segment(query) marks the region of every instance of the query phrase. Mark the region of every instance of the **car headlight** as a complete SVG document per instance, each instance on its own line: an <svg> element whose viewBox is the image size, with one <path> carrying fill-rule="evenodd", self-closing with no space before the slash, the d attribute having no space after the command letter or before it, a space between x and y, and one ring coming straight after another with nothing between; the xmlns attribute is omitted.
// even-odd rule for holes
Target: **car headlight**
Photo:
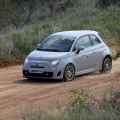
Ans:
<svg viewBox="0 0 120 120"><path fill-rule="evenodd" d="M60 62L58 61L60 60L56 59L52 61L52 65L56 65Z"/></svg>
<svg viewBox="0 0 120 120"><path fill-rule="evenodd" d="M29 59L27 57L25 60L25 63L28 63L29 61Z"/></svg>

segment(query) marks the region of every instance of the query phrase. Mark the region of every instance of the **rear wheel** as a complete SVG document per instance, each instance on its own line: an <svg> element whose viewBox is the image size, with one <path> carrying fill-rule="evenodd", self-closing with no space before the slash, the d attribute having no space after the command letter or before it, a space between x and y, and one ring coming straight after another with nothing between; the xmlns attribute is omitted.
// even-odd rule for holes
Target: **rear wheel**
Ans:
<svg viewBox="0 0 120 120"><path fill-rule="evenodd" d="M64 75L63 78L65 82L73 80L75 77L75 69L73 64L68 64L70 65L67 65L64 71Z"/></svg>
<svg viewBox="0 0 120 120"><path fill-rule="evenodd" d="M110 73L110 72L112 68L112 59L109 57L105 57L102 64L102 70L99 71L102 73Z"/></svg>

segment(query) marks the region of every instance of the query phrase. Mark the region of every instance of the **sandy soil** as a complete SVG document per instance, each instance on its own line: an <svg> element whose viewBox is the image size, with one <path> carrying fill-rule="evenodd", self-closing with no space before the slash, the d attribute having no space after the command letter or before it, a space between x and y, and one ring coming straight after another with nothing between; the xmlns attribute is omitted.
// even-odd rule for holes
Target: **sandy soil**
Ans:
<svg viewBox="0 0 120 120"><path fill-rule="evenodd" d="M118 61L113 62L113 69L111 73L109 74L100 74L99 72L95 72L88 74L76 77L77 78L73 81L69 82L64 82L53 80L29 80L22 77L22 65L15 66L6 68L1 68L0 71L0 120L17 120L23 114L27 112L30 112L39 108L44 109L51 111L60 107L66 106L66 105L70 103L70 99L72 94L71 91L73 89L84 89L88 94L88 92L92 94L94 96L99 99L106 90L111 89L120 89L120 59L116 60Z"/></svg>

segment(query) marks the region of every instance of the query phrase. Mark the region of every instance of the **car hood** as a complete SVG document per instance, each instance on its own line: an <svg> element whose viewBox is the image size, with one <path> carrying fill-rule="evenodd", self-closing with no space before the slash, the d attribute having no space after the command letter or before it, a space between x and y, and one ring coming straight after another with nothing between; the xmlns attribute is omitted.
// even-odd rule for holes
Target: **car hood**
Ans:
<svg viewBox="0 0 120 120"><path fill-rule="evenodd" d="M41 51L35 50L29 54L28 57L29 60L38 61L45 61L57 59L61 59L65 58L69 56L69 52L55 52Z"/></svg>

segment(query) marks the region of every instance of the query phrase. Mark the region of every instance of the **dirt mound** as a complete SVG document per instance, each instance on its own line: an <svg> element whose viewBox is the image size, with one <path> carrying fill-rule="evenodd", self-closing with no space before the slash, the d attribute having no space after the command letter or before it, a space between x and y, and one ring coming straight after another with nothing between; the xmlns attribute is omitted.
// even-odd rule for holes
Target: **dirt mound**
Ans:
<svg viewBox="0 0 120 120"><path fill-rule="evenodd" d="M0 68L12 66L16 65L20 65L24 63L24 60L1 60L0 63Z"/></svg>

